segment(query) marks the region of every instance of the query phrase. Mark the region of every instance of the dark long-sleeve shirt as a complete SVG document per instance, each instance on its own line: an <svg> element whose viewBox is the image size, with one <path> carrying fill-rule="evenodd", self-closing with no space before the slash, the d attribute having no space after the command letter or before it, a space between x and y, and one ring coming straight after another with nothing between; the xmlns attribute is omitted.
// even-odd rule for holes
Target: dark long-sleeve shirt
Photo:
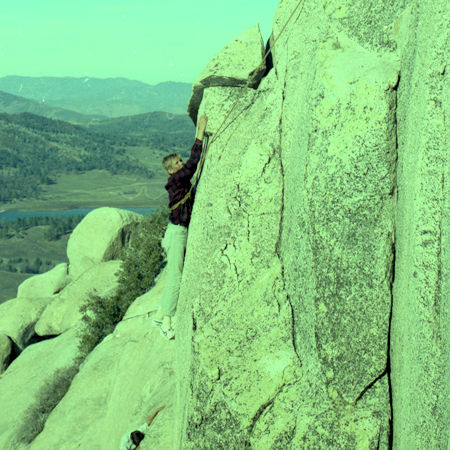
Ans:
<svg viewBox="0 0 450 450"><path fill-rule="evenodd" d="M165 187L169 195L169 208L171 207L181 200L188 192L191 186L190 180L194 175L201 156L202 148L202 141L196 139L191 151L190 157L183 167L183 168L171 175ZM188 228L191 216L194 198L194 192L191 190L191 197L184 203L179 205L175 210L171 211L169 218L169 221L177 225L182 225Z"/></svg>

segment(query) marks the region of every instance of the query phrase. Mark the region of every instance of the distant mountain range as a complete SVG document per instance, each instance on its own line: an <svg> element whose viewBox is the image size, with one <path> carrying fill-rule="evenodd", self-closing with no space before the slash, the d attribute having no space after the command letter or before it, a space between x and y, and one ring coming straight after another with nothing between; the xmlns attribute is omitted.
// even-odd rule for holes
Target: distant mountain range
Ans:
<svg viewBox="0 0 450 450"><path fill-rule="evenodd" d="M142 135L149 136L156 133L167 136L168 134L177 135L182 135L193 139L195 134L195 127L192 121L188 115L179 115L163 112L152 112L143 114L109 119L95 120L94 118L89 124L84 125L89 130L108 135Z"/></svg>
<svg viewBox="0 0 450 450"><path fill-rule="evenodd" d="M88 123L92 118L99 119L103 116L109 118L120 117L141 114L156 111L162 111L174 114L187 114L187 105L191 94L192 84L179 82L165 82L153 85L123 78L114 78L100 79L96 78L54 77L35 77L7 76L0 79L0 91L37 102L28 104L26 111L45 116L81 123ZM13 98L7 98L3 93L0 97L0 111L10 113L26 112L23 109L12 109L18 100ZM73 112L90 116L88 119L74 114Z"/></svg>

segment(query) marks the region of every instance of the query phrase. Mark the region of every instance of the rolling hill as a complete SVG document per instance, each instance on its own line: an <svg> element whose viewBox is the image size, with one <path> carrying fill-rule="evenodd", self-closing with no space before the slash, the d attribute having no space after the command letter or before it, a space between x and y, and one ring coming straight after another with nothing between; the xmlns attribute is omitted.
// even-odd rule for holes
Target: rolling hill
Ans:
<svg viewBox="0 0 450 450"><path fill-rule="evenodd" d="M97 115L87 115L57 107L50 106L45 103L34 100L26 99L26 98L0 91L0 112L11 114L16 114L26 112L50 118L57 119L79 124L88 124L92 121L107 119L107 116Z"/></svg>
<svg viewBox="0 0 450 450"><path fill-rule="evenodd" d="M58 120L50 119L29 113L24 113L13 115L2 113L0 119L0 201L5 202L15 198L34 197L40 194L40 184L52 184L54 175L61 173L86 171L97 169L105 169L113 173L132 173L144 175L150 178L153 174L137 160L126 155L124 146L125 140L119 137L113 138L87 130L83 127Z"/></svg>
<svg viewBox="0 0 450 450"><path fill-rule="evenodd" d="M35 77L8 76L0 78L0 90L18 96L37 101L48 106L62 108L83 114L113 117L135 115L155 111L165 111L175 114L185 114L192 87L191 83L172 82L168 81L155 85L151 85L138 81L130 80L123 78L109 78L105 79L91 78L59 77Z"/></svg>

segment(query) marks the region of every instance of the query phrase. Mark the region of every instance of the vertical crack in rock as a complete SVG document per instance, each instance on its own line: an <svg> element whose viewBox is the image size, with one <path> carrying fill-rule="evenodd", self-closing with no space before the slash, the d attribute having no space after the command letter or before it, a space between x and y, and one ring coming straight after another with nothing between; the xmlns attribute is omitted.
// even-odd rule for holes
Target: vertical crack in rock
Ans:
<svg viewBox="0 0 450 450"><path fill-rule="evenodd" d="M380 430L377 437L377 444L376 449L378 450L380 449L381 437L381 428ZM389 447L392 448L392 447L393 446Z"/></svg>
<svg viewBox="0 0 450 450"><path fill-rule="evenodd" d="M238 200L239 208L242 209L241 200L240 193L240 189L239 191L240 187L238 182L237 186L237 190L238 192L236 198Z"/></svg>
<svg viewBox="0 0 450 450"><path fill-rule="evenodd" d="M260 175L261 179L262 178L266 169L269 165L272 159L276 152L276 147L271 144L270 144L272 148L272 153L269 157L267 162L265 164Z"/></svg>
<svg viewBox="0 0 450 450"><path fill-rule="evenodd" d="M383 282L389 277L389 284L390 306L388 322L386 357L386 364L385 369L362 390L355 400L355 405L362 399L366 392L370 390L378 381L386 375L387 377L389 400L390 415L389 424L389 448L393 448L393 404L392 395L391 372L390 356L391 342L391 333L392 315L394 298L393 289L395 277L396 251L396 215L398 199L397 171L398 161L398 137L397 114L397 92L400 80L400 74L396 83L392 88L395 95L393 117L393 125L395 141L395 158L393 172L394 173L392 187L389 193L391 197L392 203L393 231L393 236L391 246L391 255L392 255L390 267ZM378 439L378 449L380 445L381 429Z"/></svg>
<svg viewBox="0 0 450 450"><path fill-rule="evenodd" d="M283 286L283 290L286 294L286 298L290 306L291 314L291 337L293 348L301 366L301 361L297 350L295 338L295 315L293 306L289 294L287 293L285 280L284 265L280 250L281 242L284 211L285 195L285 174L282 156L282 127L283 109L284 105L287 75L287 64L286 66L284 80L284 84L282 90L282 100L279 124L279 132L280 136L279 143L279 155L280 167L282 178L281 206L279 226L279 232L275 248L276 253L281 265L282 278ZM288 57L288 47L286 44L286 51Z"/></svg>
<svg viewBox="0 0 450 450"><path fill-rule="evenodd" d="M281 309L281 306L279 301L277 297L275 295L275 301L276 299L278 309L278 313L280 313ZM275 279L272 285L272 292L276 292L276 285L277 281Z"/></svg>
<svg viewBox="0 0 450 450"><path fill-rule="evenodd" d="M393 188L393 213L394 217L392 251L391 274L389 284L390 282L390 306L388 330L387 343L387 358L386 369L388 385L390 410L389 435L389 448L392 448L393 442L393 402L392 395L391 372L390 354L391 346L391 335L392 315L394 298L393 291L395 276L396 254L396 224L396 213L398 205L398 186L397 181L398 159L398 124L397 119L398 97L397 99L398 88L400 81L400 73L396 84L393 88L395 95L394 121L395 145L395 158Z"/></svg>
<svg viewBox="0 0 450 450"><path fill-rule="evenodd" d="M390 286L391 302L389 316L389 320L387 342L387 358L386 369L388 385L389 397L390 410L389 433L389 448L393 448L393 402L392 395L391 372L390 356L391 340L391 326L392 320L393 300L394 302L393 293L393 287L395 275L395 265L396 261L395 252L395 227L394 230L394 241L392 244L392 251L393 255L392 262Z"/></svg>
<svg viewBox="0 0 450 450"><path fill-rule="evenodd" d="M229 257L225 252L226 248L227 250L228 244L227 242L225 246L223 250L222 248L221 251L222 255L226 257L228 261L230 267L232 266L231 261Z"/></svg>

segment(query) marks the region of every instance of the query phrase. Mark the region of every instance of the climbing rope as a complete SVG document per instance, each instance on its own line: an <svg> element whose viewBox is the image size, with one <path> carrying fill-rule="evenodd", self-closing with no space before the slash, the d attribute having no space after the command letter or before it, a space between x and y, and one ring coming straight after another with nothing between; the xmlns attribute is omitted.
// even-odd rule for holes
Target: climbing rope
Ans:
<svg viewBox="0 0 450 450"><path fill-rule="evenodd" d="M197 182L200 176L208 147L208 141L209 135L205 133L206 139L207 137L204 149L202 152L201 158L197 169L194 175L194 181L185 197L170 208L172 211L177 208L180 204L184 204L191 196L191 192L194 186ZM218 135L223 125L228 118L238 102L244 89L254 82L254 77L250 76L245 86L242 87L231 109L225 117L209 144L209 146L214 142ZM304 0L299 0L299 1L286 22L275 40L266 53L263 59L259 65L252 73L256 74L258 69L264 64L266 59L271 52L275 44L285 29L287 25L293 16L295 12L302 2ZM301 9L300 13L303 11Z"/></svg>
<svg viewBox="0 0 450 450"><path fill-rule="evenodd" d="M245 86L243 86L238 96L231 109L227 115L214 135L210 143L209 142L210 133L205 133L203 137L206 137L205 144L205 148L202 152L201 158L195 174L194 175L194 182L186 196L171 208L172 211L181 204L185 202L191 196L191 192L193 187L196 183L200 175L204 161L206 156L206 152L208 148L214 141L217 137L221 128L233 110L237 103L244 89L254 80L250 77ZM299 0L298 4L294 9L280 32L269 49L266 53L258 68L252 72L257 73L257 69L263 64L277 41L285 29L287 25L293 16L295 12L302 2L304 0ZM153 310L146 313L130 317L124 320L147 315L149 318L151 313L156 312L156 310ZM302 11L300 9L300 14Z"/></svg>

